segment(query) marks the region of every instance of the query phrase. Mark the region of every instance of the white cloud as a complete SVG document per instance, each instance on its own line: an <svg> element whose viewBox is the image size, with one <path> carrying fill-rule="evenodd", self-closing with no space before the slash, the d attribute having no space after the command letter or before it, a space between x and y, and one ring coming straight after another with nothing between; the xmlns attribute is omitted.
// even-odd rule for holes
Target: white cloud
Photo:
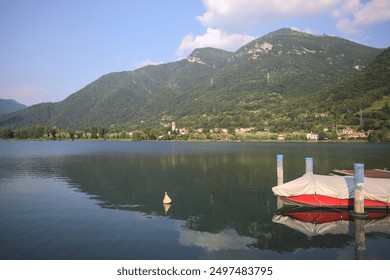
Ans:
<svg viewBox="0 0 390 280"><path fill-rule="evenodd" d="M256 38L248 35L234 34L230 34L223 32L218 29L208 28L205 34L198 36L194 36L192 33L184 37L176 53L177 57L183 57L196 48L211 47L219 48L225 50L235 50L245 44Z"/></svg>
<svg viewBox="0 0 390 280"><path fill-rule="evenodd" d="M360 0L346 0L343 4L339 9L337 9L333 12L333 16L338 19L337 24L337 28L344 33L349 34L362 32L365 27L375 24L383 22L390 21L390 1L386 0L372 0L368 2L364 2Z"/></svg>
<svg viewBox="0 0 390 280"><path fill-rule="evenodd" d="M373 1L367 3L360 9L354 14L354 23L360 25L367 25L374 24L380 22L389 21L390 19L390 1L386 0L371 0Z"/></svg>
<svg viewBox="0 0 390 280"><path fill-rule="evenodd" d="M279 0L260 0L256 1L250 0L204 0L204 4L206 8L205 13L197 18L204 26L218 28L226 32L242 32L259 25L282 20L303 17L312 17L322 13L331 11L341 0L291 0L287 1Z"/></svg>
<svg viewBox="0 0 390 280"><path fill-rule="evenodd" d="M197 17L198 21L207 28L206 32L202 35L196 35L190 34L184 37L179 47L176 52L177 57L182 58L196 48L209 47L214 47L226 50L235 50L256 38L247 34L250 30L264 24L280 21L289 18L308 16L313 17L317 14L325 10L329 10L342 0L291 0L287 1L279 0L204 0L203 2L206 10L203 14Z"/></svg>
<svg viewBox="0 0 390 280"><path fill-rule="evenodd" d="M211 46L228 50L234 50L246 43L255 38L247 34L254 30L258 30L265 26L277 25L277 23L289 22L293 20L301 23L305 20L320 20L314 28L325 28L323 27L330 24L345 34L349 34L363 32L367 26L388 21L390 20L390 0L384 0L274 0L202 0L205 8L204 13L195 18L208 30L202 35L196 35L190 34L184 37L176 53L178 57L182 57L195 48ZM305 28L304 32L313 33L312 29ZM324 30L318 30L318 33L329 32ZM326 18L329 18L329 22L326 22Z"/></svg>
<svg viewBox="0 0 390 280"><path fill-rule="evenodd" d="M341 4L340 8L343 14L344 13L352 13L360 9L361 9L362 5L361 0L346 0Z"/></svg>

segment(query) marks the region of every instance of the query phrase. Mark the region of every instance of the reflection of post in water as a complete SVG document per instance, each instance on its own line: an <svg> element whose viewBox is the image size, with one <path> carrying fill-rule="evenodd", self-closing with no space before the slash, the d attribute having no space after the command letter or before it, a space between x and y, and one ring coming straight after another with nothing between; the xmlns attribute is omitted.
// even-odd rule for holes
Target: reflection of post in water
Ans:
<svg viewBox="0 0 390 280"><path fill-rule="evenodd" d="M364 259L365 245L365 226L366 222L364 219L356 218L355 216L354 220L355 230L355 258L359 260Z"/></svg>
<svg viewBox="0 0 390 280"><path fill-rule="evenodd" d="M365 250L365 230L364 228L365 224L365 220L368 216L368 214L365 210L364 200L365 196L364 189L364 164L355 163L354 166L354 211L350 214L354 218L355 228L355 255L356 259L363 259Z"/></svg>

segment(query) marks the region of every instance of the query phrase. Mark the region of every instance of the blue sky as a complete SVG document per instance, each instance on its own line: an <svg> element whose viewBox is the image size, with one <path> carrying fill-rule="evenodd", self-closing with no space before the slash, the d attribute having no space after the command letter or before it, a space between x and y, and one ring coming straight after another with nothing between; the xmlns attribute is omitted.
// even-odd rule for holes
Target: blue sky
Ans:
<svg viewBox="0 0 390 280"><path fill-rule="evenodd" d="M203 0L26 0L0 0L0 98L13 99L27 105L45 102L58 102L105 74L112 72L132 70L148 64L156 64L184 59L194 48L210 46L233 51L249 41L281 28L287 27L314 34L326 34L346 38L365 45L381 48L390 47L390 1L385 0Z"/></svg>

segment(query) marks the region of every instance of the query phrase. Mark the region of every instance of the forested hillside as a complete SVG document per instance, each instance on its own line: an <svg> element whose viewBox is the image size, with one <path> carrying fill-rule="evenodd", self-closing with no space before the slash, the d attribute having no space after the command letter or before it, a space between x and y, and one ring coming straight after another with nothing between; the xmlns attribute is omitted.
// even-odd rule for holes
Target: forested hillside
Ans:
<svg viewBox="0 0 390 280"><path fill-rule="evenodd" d="M254 127L256 131L291 132L319 131L325 127L331 130L338 124L359 125L360 117L359 113L362 108L365 129L378 129L389 126L386 108L379 108L385 113L368 113L363 110L389 94L389 50L382 50L358 44L341 38L330 36L317 36L286 29L282 29L263 36L232 52L211 48L197 49L186 59L176 62L144 67L136 70L107 74L60 102L39 104L15 113L7 114L0 117L0 126L17 128L33 125L79 130L98 126L110 130L124 130L131 131L149 128L160 129L163 125L174 121L178 127L196 129Z"/></svg>
<svg viewBox="0 0 390 280"><path fill-rule="evenodd" d="M27 107L26 105L19 103L16 101L12 99L0 99L0 114L4 114L17 111Z"/></svg>
<svg viewBox="0 0 390 280"><path fill-rule="evenodd" d="M327 111L336 116L336 120L341 121L345 123L359 125L361 121L362 129L366 130L373 129L379 129L383 127L390 128L390 114L389 105L386 101L379 107L372 109L369 108L376 102L382 100L387 101L390 96L390 47L384 51L362 71L330 87L325 88L314 94L314 102L308 102L308 106L310 105L317 110Z"/></svg>

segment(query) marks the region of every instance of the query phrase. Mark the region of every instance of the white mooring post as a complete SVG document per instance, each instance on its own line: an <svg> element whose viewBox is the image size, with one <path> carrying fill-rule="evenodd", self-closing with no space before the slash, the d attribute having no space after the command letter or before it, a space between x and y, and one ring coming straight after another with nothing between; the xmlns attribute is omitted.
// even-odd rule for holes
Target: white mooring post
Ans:
<svg viewBox="0 0 390 280"><path fill-rule="evenodd" d="M306 169L305 173L308 174L313 174L313 158L306 157L305 159L306 165Z"/></svg>
<svg viewBox="0 0 390 280"><path fill-rule="evenodd" d="M364 190L364 164L359 163L355 163L354 166L354 213L357 214L364 214L364 195L365 197Z"/></svg>
<svg viewBox="0 0 390 280"><path fill-rule="evenodd" d="M284 180L283 177L283 155L279 155L281 154L277 155L277 185L282 185ZM283 203L279 196L278 198L277 196L277 209L279 209L283 207Z"/></svg>
<svg viewBox="0 0 390 280"><path fill-rule="evenodd" d="M277 154L277 185L282 185L283 183L283 165L283 155L279 154L278 156Z"/></svg>

